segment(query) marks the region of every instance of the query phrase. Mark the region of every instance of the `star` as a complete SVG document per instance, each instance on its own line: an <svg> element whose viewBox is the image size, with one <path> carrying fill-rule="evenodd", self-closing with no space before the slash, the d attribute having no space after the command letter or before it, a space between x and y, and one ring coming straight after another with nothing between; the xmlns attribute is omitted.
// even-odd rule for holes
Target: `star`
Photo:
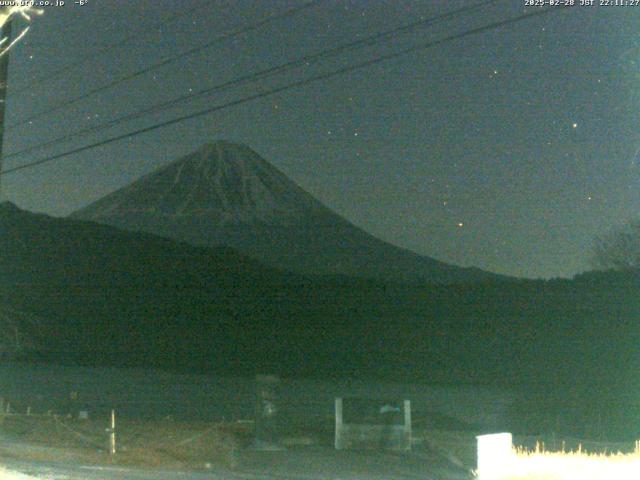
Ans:
<svg viewBox="0 0 640 480"><path fill-rule="evenodd" d="M577 123L573 123L572 126L573 129L577 129L578 125Z"/></svg>

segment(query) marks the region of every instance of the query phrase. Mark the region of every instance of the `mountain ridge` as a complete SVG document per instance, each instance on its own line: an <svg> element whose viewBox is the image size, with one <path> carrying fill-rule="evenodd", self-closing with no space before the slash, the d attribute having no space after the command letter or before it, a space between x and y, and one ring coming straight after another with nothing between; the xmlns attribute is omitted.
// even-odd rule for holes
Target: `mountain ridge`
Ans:
<svg viewBox="0 0 640 480"><path fill-rule="evenodd" d="M336 274L395 281L441 283L488 281L506 278L477 268L454 266L391 244L371 235L327 207L247 146L224 141L207 144L188 155L181 157L71 214L71 218L95 221L132 231L143 231L203 246L227 245L265 264L305 274Z"/></svg>
<svg viewBox="0 0 640 480"><path fill-rule="evenodd" d="M135 366L228 374L254 374L267 371L293 376L336 375L443 382L539 384L541 380L571 388L578 379L624 384L635 379L632 366L638 338L637 317L640 310L639 276L606 272L581 276L573 280L495 282L443 285L414 285L348 277L315 277L293 274L264 266L228 248L216 249L195 246L146 233L134 233L99 224L29 213L8 204L0 207L0 314L7 311L4 328L12 334L16 327L29 359L84 365Z"/></svg>

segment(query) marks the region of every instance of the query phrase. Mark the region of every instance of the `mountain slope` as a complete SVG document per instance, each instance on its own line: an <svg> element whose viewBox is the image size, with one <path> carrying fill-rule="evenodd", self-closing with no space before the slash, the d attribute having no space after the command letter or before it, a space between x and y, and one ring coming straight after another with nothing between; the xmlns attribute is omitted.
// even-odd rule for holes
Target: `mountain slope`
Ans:
<svg viewBox="0 0 640 480"><path fill-rule="evenodd" d="M308 277L267 268L228 249L201 248L148 234L133 233L93 223L31 214L4 203L0 207L0 311L15 312L5 328L15 328L44 359L67 363L153 367L235 374L274 372L295 376L384 377L391 380L510 383L567 385L615 382L629 391L636 382L635 372L640 362L637 346L640 339L640 277L636 275L586 275L572 281L529 281L419 286L344 277Z"/></svg>
<svg viewBox="0 0 640 480"><path fill-rule="evenodd" d="M143 231L203 246L227 245L266 264L308 274L338 274L398 281L443 283L472 282L500 278L478 269L456 267L389 244L372 236L330 210L247 147L226 142L209 144L72 214L72 218L89 220L133 231Z"/></svg>

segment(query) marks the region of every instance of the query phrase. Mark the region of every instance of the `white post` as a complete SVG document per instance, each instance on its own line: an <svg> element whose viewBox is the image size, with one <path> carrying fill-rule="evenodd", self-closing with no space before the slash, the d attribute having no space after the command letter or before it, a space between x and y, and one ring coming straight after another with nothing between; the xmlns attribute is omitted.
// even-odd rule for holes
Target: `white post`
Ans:
<svg viewBox="0 0 640 480"><path fill-rule="evenodd" d="M110 454L113 455L116 453L116 437L115 426L116 428L115 421L115 410L111 411L110 434L110 439L109 446Z"/></svg>
<svg viewBox="0 0 640 480"><path fill-rule="evenodd" d="M512 433L500 433L477 436L477 472L479 480L496 480L506 478L509 474L513 474L513 461L515 456L512 445Z"/></svg>

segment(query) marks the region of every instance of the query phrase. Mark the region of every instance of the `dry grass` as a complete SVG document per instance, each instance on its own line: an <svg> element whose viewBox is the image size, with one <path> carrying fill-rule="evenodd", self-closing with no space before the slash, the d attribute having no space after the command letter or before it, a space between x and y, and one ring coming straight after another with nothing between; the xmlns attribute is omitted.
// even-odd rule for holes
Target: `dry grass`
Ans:
<svg viewBox="0 0 640 480"><path fill-rule="evenodd" d="M81 420L51 416L37 416L11 415L5 417L0 428L0 433L7 441L0 443L0 454L34 460L80 460L87 463L102 464L108 463L122 465L170 468L204 469L220 466L227 468L236 468L238 448L249 433L245 428L232 424L199 424L175 422L171 420L142 422L119 419L117 426L117 451L115 455L109 455L107 423L93 420Z"/></svg>
<svg viewBox="0 0 640 480"><path fill-rule="evenodd" d="M640 452L607 454L601 453L588 453L580 450L572 452L527 451L515 448L512 458L504 460L503 470L504 474L490 477L480 476L479 480L636 480L640 479Z"/></svg>

